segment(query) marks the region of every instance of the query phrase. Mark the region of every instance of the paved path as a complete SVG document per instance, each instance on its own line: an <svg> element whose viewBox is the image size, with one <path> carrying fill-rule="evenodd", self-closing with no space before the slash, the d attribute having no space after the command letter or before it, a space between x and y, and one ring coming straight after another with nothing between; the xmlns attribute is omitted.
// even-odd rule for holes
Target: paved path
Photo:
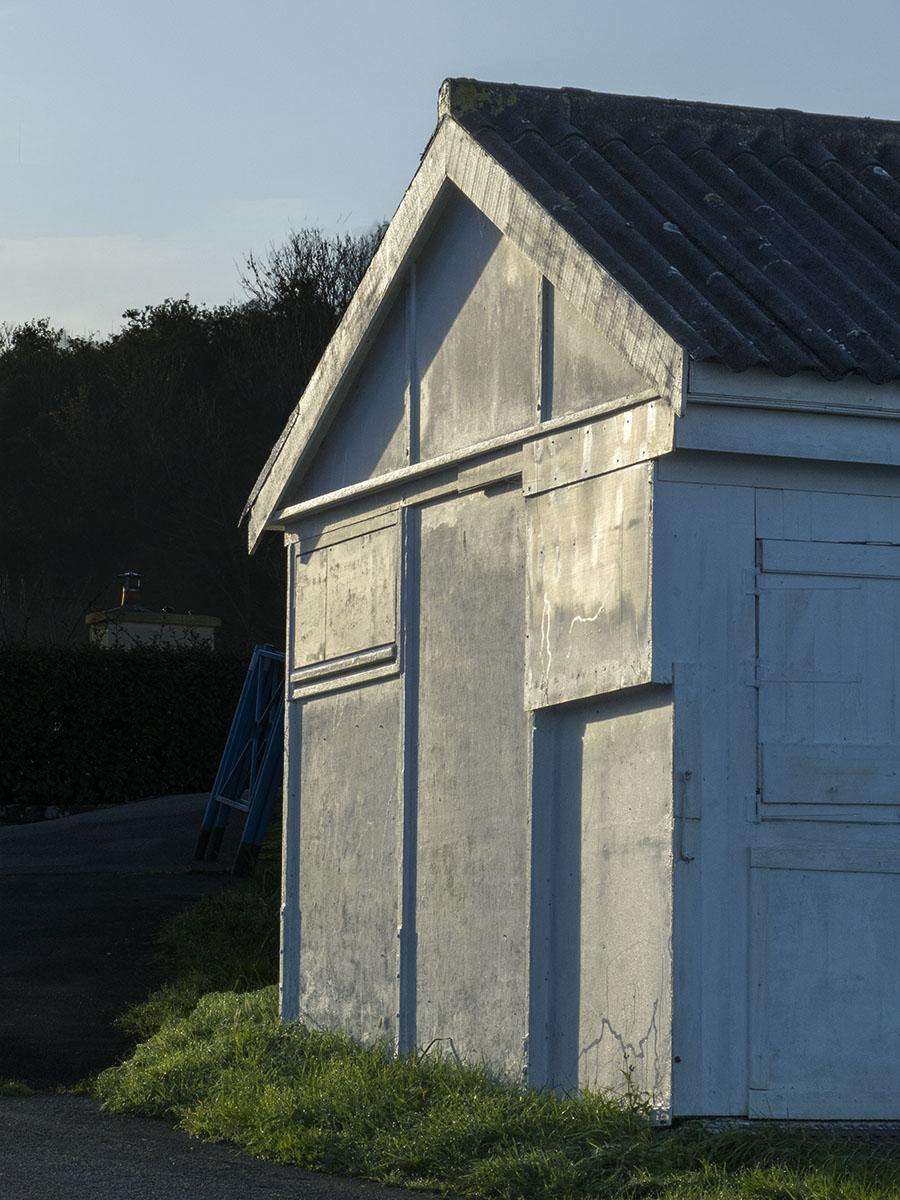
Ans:
<svg viewBox="0 0 900 1200"><path fill-rule="evenodd" d="M113 1019L161 981L152 955L154 934L164 919L201 897L233 882L227 874L197 871L191 860L205 795L162 798L33 825L0 827L0 1077L24 1080L39 1088L71 1083L122 1058L130 1041L115 1029ZM0 1097L0 1200L220 1200L228 1195L255 1200L390 1200L412 1194L251 1159L230 1146L199 1142L159 1120L104 1115L93 1100L79 1096L41 1094ZM221 860L230 863L239 827L233 820Z"/></svg>
<svg viewBox="0 0 900 1200"><path fill-rule="evenodd" d="M415 1193L316 1174L295 1167L266 1163L249 1157L226 1145L199 1142L159 1121L142 1118L108 1116L98 1112L96 1103L84 1097L50 1096L0 1097L0 1196L5 1200L229 1200L383 1200L415 1200Z"/></svg>
<svg viewBox="0 0 900 1200"><path fill-rule="evenodd" d="M114 1028L114 1019L162 981L153 956L153 934L167 917L232 881L225 873L206 874L193 870L192 853L206 796L196 795L155 799L35 824L0 827L0 1077L23 1080L38 1088L70 1084L118 1060L129 1050L129 1038Z"/></svg>

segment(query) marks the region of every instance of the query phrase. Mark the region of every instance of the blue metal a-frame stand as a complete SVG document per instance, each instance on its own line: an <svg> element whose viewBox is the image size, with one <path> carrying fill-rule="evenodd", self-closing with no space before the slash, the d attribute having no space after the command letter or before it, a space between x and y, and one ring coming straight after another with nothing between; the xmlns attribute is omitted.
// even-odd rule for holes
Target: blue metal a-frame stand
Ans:
<svg viewBox="0 0 900 1200"><path fill-rule="evenodd" d="M205 811L195 853L195 860L217 860L231 808L247 814L233 870L236 875L248 874L254 863L271 817L275 800L281 786L283 759L284 654L269 645L258 645L254 649L212 790Z"/></svg>

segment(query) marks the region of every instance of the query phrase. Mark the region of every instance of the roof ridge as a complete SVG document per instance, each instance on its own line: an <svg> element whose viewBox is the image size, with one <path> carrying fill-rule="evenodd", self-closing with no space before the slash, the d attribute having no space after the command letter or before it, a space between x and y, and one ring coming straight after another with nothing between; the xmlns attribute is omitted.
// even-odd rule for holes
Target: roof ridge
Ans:
<svg viewBox="0 0 900 1200"><path fill-rule="evenodd" d="M527 101L555 99L569 107L573 99L583 99L589 103L606 102L611 107L630 107L638 111L644 106L658 109L663 106L672 111L683 110L686 115L712 118L720 114L746 114L757 119L766 115L779 130L786 144L790 142L798 124L823 121L844 125L848 133L859 133L861 122L867 134L882 128L888 140L900 139L900 120L876 116L831 113L780 106L771 107L629 93L602 92L589 89L569 87L557 88L480 80L466 77L449 77L441 83L438 101L438 117L466 117L479 110L496 117L504 110Z"/></svg>

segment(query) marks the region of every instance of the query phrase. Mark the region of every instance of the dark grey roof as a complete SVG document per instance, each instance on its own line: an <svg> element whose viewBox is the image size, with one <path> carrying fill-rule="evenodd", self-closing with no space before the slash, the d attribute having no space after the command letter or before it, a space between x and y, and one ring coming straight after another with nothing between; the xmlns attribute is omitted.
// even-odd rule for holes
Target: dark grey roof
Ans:
<svg viewBox="0 0 900 1200"><path fill-rule="evenodd" d="M854 371L877 383L900 378L900 122L595 93L451 80L443 88L442 105L573 236L694 359L719 361L739 371L758 363L784 375L811 368L834 380Z"/></svg>

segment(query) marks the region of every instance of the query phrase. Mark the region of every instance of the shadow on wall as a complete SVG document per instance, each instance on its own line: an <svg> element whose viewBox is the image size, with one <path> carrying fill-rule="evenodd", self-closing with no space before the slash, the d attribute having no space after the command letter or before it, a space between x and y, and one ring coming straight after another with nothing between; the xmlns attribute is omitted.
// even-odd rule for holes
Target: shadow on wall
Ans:
<svg viewBox="0 0 900 1200"><path fill-rule="evenodd" d="M536 770L544 785L534 789L533 911L543 916L543 963L535 963L538 976L546 980L545 1001L546 1057L546 1085L565 1092L578 1088L580 1025L581 969L583 719L551 710L536 712L536 759Z"/></svg>

